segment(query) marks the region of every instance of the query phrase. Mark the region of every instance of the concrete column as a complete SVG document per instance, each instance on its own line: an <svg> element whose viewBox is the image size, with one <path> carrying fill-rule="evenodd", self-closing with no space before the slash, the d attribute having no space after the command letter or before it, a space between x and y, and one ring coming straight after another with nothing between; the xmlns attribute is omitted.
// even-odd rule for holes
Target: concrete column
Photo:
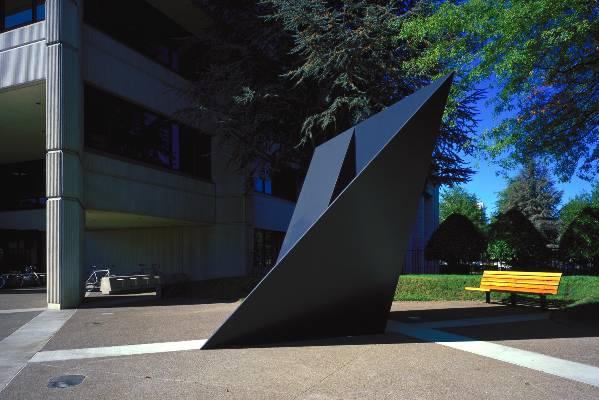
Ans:
<svg viewBox="0 0 599 400"><path fill-rule="evenodd" d="M54 309L74 308L79 304L83 293L83 262L84 212L82 204L82 168L80 159L83 143L83 104L80 53L81 21L80 15L81 1L73 0L46 0L46 45L47 67L46 91L46 189L48 198L46 211L47 237L47 295L48 307Z"/></svg>

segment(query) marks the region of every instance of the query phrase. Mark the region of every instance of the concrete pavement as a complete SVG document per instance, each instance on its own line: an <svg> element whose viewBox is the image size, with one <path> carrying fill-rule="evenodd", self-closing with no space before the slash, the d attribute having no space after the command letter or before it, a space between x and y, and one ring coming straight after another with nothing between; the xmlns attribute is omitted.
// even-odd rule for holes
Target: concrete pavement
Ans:
<svg viewBox="0 0 599 400"><path fill-rule="evenodd" d="M1 399L116 399L188 399L463 399L595 399L599 397L598 387L399 334L386 334L295 343L263 348L220 350L194 350L58 361L30 362L0 395ZM184 304L139 303L105 307L96 302L93 307L79 309L43 349L40 354L50 351L205 339L235 307L236 303ZM565 326L540 317L536 320L480 325L443 328L443 332L462 335L544 354L594 366L598 362L599 335L590 328ZM461 319L526 317L532 310L473 302L394 303L391 318L405 324L422 324ZM47 388L48 379L67 374L80 374L86 377L81 385L65 389Z"/></svg>

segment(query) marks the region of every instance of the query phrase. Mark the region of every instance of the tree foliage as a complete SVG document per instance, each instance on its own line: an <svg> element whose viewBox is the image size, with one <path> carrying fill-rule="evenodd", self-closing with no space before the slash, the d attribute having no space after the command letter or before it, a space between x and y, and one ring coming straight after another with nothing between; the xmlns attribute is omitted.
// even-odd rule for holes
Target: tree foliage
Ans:
<svg viewBox="0 0 599 400"><path fill-rule="evenodd" d="M409 76L401 69L402 63L414 56L414 52L394 40L395 18L412 7L412 1L381 1L371 0L349 1L305 0L224 1L196 0L217 23L203 39L210 51L202 55L207 65L191 94L193 105L186 113L198 121L211 118L232 148L231 155L237 166L244 167L257 162L269 165L292 162L305 167L315 146L410 94L431 81L432 75ZM453 99L444 117L440 138L436 147L430 176L441 184L466 181L472 172L462 160L462 151L469 151L476 122L474 104L480 97L479 91Z"/></svg>
<svg viewBox="0 0 599 400"><path fill-rule="evenodd" d="M526 270L535 270L544 267L546 262L550 257L550 253L546 246L547 242L543 236L523 213L514 208L504 213L499 214L494 222L489 225L489 242L503 241L511 248L514 254L512 260L512 266Z"/></svg>
<svg viewBox="0 0 599 400"><path fill-rule="evenodd" d="M424 49L404 63L406 70L413 75L432 73L441 66L447 70L457 70L464 77L463 86L470 89L491 78L497 81L500 92L493 101L498 113L505 112L509 117L486 134L485 145L491 155L503 161L507 167L536 158L545 158L554 164L554 172L561 180L567 180L575 173L588 180L596 176L599 170L599 145L597 140L599 120L599 3L595 0L479 0L455 1L424 0L402 25L398 38L416 49Z"/></svg>
<svg viewBox="0 0 599 400"><path fill-rule="evenodd" d="M555 240L557 236L557 207L561 199L562 192L556 189L554 183L549 174L547 169L534 162L529 162L515 177L509 180L506 188L498 194L497 208L499 213L504 213L511 209L515 208L522 212L549 241Z"/></svg>
<svg viewBox="0 0 599 400"><path fill-rule="evenodd" d="M463 272L463 264L472 261L479 260L487 245L485 236L481 232L467 217L459 214L452 214L445 219L431 236L425 248L425 257L429 260L441 260L447 262L448 266L448 272L452 272L456 273Z"/></svg>
<svg viewBox="0 0 599 400"><path fill-rule="evenodd" d="M560 242L560 253L565 260L570 260L581 263L586 263L591 262L595 270L599 270L599 208L586 207L579 213L569 225L562 236Z"/></svg>
<svg viewBox="0 0 599 400"><path fill-rule="evenodd" d="M516 252L514 248L510 244L504 240L493 240L488 243L487 252L489 259L506 263L511 264L516 256Z"/></svg>
<svg viewBox="0 0 599 400"><path fill-rule="evenodd" d="M460 214L467 217L477 227L482 230L485 228L487 222L484 208L476 195L468 192L462 187L455 186L443 190L441 194L441 199L439 207L441 221L443 221L452 214Z"/></svg>
<svg viewBox="0 0 599 400"><path fill-rule="evenodd" d="M563 234L570 224L585 208L590 207L599 208L599 182L594 184L591 193L582 193L569 200L559 211L559 223L560 234Z"/></svg>
<svg viewBox="0 0 599 400"><path fill-rule="evenodd" d="M180 112L181 116L206 129L217 132L221 144L225 145L232 165L240 169L249 168L260 169L281 164L280 159L289 164L305 163L310 155L296 148L303 119L302 111L316 98L304 88L294 88L291 82L280 77L297 62L289 54L293 40L277 24L266 24L261 15L270 12L270 7L262 6L254 0L193 0L214 23L199 36L200 48L206 50L197 53L203 67L188 93L190 106Z"/></svg>

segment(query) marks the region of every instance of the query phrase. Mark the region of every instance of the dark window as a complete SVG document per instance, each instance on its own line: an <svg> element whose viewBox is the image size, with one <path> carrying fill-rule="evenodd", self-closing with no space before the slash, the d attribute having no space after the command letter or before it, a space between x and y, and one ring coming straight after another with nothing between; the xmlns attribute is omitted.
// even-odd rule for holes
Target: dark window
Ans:
<svg viewBox="0 0 599 400"><path fill-rule="evenodd" d="M44 160L37 160L33 161L7 164L0 165L0 181L6 189L0 197L0 210L12 210L35 209L44 208L46 203L45 190L45 171Z"/></svg>
<svg viewBox="0 0 599 400"><path fill-rule="evenodd" d="M271 195L295 202L299 194L300 180L300 172L291 168L284 168L272 174L266 172L254 177L253 180L254 191L257 192Z"/></svg>
<svg viewBox="0 0 599 400"><path fill-rule="evenodd" d="M284 232L274 231L259 229L254 229L254 257L253 274L260 275L265 274L275 265L285 234Z"/></svg>
<svg viewBox="0 0 599 400"><path fill-rule="evenodd" d="M84 0L84 18L85 22L111 36L115 39L185 77L192 79L196 74L194 60L198 59L194 55L197 48L197 42L194 37L157 9L143 0Z"/></svg>
<svg viewBox="0 0 599 400"><path fill-rule="evenodd" d="M257 192L272 195L272 182L270 178L265 176L260 176L262 177L255 177L254 180L254 191Z"/></svg>
<svg viewBox="0 0 599 400"><path fill-rule="evenodd" d="M35 266L37 272L46 272L45 253L45 232L30 230L6 230L0 229L0 273L6 273L18 271L22 271L25 266L31 265Z"/></svg>
<svg viewBox="0 0 599 400"><path fill-rule="evenodd" d="M86 147L140 161L157 166L206 179L211 179L211 138L193 129L135 105L91 86L85 85L85 143Z"/></svg>
<svg viewBox="0 0 599 400"><path fill-rule="evenodd" d="M27 25L39 21L44 20L45 16L45 0L0 0L0 32L6 31Z"/></svg>

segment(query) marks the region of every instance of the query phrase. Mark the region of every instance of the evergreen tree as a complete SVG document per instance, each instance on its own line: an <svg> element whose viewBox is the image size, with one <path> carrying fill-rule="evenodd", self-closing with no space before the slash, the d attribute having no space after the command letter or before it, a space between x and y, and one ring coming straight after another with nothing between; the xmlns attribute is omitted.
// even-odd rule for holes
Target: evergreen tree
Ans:
<svg viewBox="0 0 599 400"><path fill-rule="evenodd" d="M599 208L599 182L594 184L594 185L591 193L583 193L576 196L567 202L559 211L559 226L560 234L564 233L570 224L585 208L590 207Z"/></svg>
<svg viewBox="0 0 599 400"><path fill-rule="evenodd" d="M547 242L543 236L528 219L518 209L514 208L504 213L498 214L494 222L489 225L489 243L493 244L499 241L505 242L502 245L504 253L513 255L512 262L512 266L518 269L529 270L536 270L545 268L547 262L550 257L550 253L547 247Z"/></svg>
<svg viewBox="0 0 599 400"><path fill-rule="evenodd" d="M562 192L556 189L554 183L549 174L547 169L533 162L529 162L514 178L510 179L506 188L500 192L497 206L499 213L505 213L510 210L515 208L522 212L549 241L554 241L557 237L557 207L561 198Z"/></svg>
<svg viewBox="0 0 599 400"><path fill-rule="evenodd" d="M485 228L487 221L484 207L476 195L468 192L464 189L460 187L455 186L443 190L441 194L441 199L439 207L440 213L440 220L443 221L452 214L460 214L466 217L481 230Z"/></svg>
<svg viewBox="0 0 599 400"><path fill-rule="evenodd" d="M568 226L560 240L560 253L563 259L567 261L572 261L583 264L587 263L591 263L594 271L599 273L599 208L587 207L580 212Z"/></svg>
<svg viewBox="0 0 599 400"><path fill-rule="evenodd" d="M440 224L437 230L433 233L426 246L425 251L425 257L429 260L441 260L447 263L447 272L452 273L461 273L468 272L468 263L474 261L479 260L486 247L486 238L476 226L465 216L458 214L451 214Z"/></svg>
<svg viewBox="0 0 599 400"><path fill-rule="evenodd" d="M195 121L214 120L213 126L226 140L233 160L239 167L292 163L301 167L306 167L315 146L410 94L431 81L432 75L408 76L401 69L402 62L415 55L392 37L393 20L414 6L412 1L384 1L266 0L258 2L247 0L196 0L217 23L202 39L209 51L201 55L206 66L191 92L193 106L183 112ZM461 152L472 152L471 142L476 123L474 104L481 96L477 92L452 100L444 117L439 141L436 147L430 176L440 183L463 182L473 173L463 162Z"/></svg>

